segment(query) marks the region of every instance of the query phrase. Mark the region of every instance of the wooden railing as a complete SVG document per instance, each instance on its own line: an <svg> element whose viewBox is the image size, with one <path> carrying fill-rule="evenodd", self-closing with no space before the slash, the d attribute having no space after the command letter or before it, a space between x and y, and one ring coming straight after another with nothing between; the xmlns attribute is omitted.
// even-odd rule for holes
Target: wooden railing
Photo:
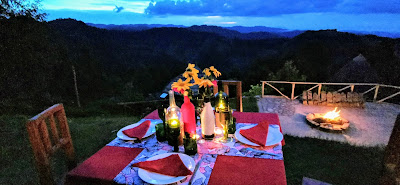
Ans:
<svg viewBox="0 0 400 185"><path fill-rule="evenodd" d="M298 82L278 81L261 81L262 85L262 97L267 97L270 95L265 95L264 92L265 85L267 85L278 92L280 95L288 99L294 100L301 96L301 94L295 96L295 89L296 85L315 85L305 91L310 91L316 88L318 88L318 95L322 94L321 93L322 86L345 86L345 87L335 91L336 92L340 92L350 88L350 91L353 92L356 86L367 86L372 87L367 90L361 93L362 94L364 95L372 91L374 91L373 102L377 102L379 103L387 100L396 96L400 94L400 87L398 86L387 85L374 83L328 83L306 82ZM385 87L392 88L397 90L397 92L378 100L379 99L377 99L380 87ZM277 88L272 85L273 84L291 84L292 88L291 89L291 93L290 98L284 94Z"/></svg>

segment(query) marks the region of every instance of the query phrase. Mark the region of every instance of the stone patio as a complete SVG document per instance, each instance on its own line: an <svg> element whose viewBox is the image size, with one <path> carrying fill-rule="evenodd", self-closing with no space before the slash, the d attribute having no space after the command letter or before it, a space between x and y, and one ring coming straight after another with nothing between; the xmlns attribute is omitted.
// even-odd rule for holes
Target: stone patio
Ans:
<svg viewBox="0 0 400 185"><path fill-rule="evenodd" d="M393 128L395 120L400 111L400 105L387 103L375 103L367 102L364 109L360 108L344 107L338 107L339 110L342 117L350 121L350 125L348 129L342 133L331 133L322 131L307 124L305 118L308 113L324 113L333 110L335 107L322 106L304 105L298 100L290 100L278 97L270 97L266 98L259 98L257 103L259 108L259 112L277 113L279 116L284 134L300 137L307 137L331 140L347 143L358 146L378 146L382 147L386 146Z"/></svg>

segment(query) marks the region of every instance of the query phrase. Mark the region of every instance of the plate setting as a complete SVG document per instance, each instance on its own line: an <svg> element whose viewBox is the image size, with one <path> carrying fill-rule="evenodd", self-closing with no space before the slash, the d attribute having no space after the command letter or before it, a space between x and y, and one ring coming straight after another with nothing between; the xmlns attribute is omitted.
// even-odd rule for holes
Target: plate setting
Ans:
<svg viewBox="0 0 400 185"><path fill-rule="evenodd" d="M138 176L144 181L151 184L169 184L177 182L182 180L187 177L185 176L181 176L175 177L161 174L153 172L148 171L144 169L139 168L138 171ZM183 163L189 170L193 172L196 164L193 158L185 154L179 153L163 153L165 154L160 154L149 158L145 161L150 161L165 158L173 154L178 154Z"/></svg>
<svg viewBox="0 0 400 185"><path fill-rule="evenodd" d="M283 136L279 129L279 126L273 125L269 125L268 131L268 135L266 143L265 147L266 146L270 146L278 144L282 141L283 137ZM250 129L251 128L257 125L247 125L249 126L245 126L236 130L235 134L234 134L236 139L241 142L248 145L255 146L261 146L258 144L254 143L250 141L240 134L240 130Z"/></svg>
<svg viewBox="0 0 400 185"><path fill-rule="evenodd" d="M146 120L142 120L138 122L124 127L120 129L117 133L117 137L123 140L137 140L137 138L133 138L129 137L122 132L123 131L129 129L134 128L138 126ZM143 138L146 138L150 136L156 132L155 125L162 122L161 120L150 120L151 122L150 126L145 135Z"/></svg>

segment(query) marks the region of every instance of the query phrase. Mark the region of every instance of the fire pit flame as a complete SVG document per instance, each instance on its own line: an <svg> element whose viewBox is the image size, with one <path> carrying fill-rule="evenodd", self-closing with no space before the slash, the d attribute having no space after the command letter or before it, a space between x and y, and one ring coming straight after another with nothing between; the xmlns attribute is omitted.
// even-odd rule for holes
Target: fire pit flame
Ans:
<svg viewBox="0 0 400 185"><path fill-rule="evenodd" d="M333 111L328 112L322 117L329 120L333 120L340 117L340 109L339 111L335 111L337 110L337 106Z"/></svg>

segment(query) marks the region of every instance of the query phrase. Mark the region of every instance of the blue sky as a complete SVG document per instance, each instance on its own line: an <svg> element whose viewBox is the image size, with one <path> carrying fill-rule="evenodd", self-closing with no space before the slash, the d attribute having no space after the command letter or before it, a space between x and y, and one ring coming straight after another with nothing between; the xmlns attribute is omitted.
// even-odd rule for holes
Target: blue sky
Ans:
<svg viewBox="0 0 400 185"><path fill-rule="evenodd" d="M306 30L331 29L361 31L369 31L400 32L400 0L180 0L178 1L168 0L59 0L42 0L42 8L48 15L48 20L53 20L59 18L73 18L87 23L110 24L170 24L190 26L193 25L215 25L228 27L231 26L262 26L283 28L293 30L297 29ZM117 13L116 6L124 8Z"/></svg>

